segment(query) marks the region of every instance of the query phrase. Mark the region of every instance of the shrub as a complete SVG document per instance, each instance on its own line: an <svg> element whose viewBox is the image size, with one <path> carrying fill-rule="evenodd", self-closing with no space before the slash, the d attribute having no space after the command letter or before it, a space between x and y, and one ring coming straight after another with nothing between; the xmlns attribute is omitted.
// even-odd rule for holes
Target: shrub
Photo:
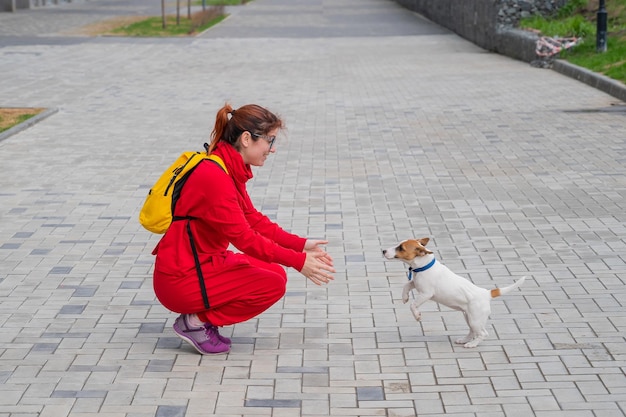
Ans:
<svg viewBox="0 0 626 417"><path fill-rule="evenodd" d="M191 22L190 33L195 32L198 28L202 27L211 21L219 18L224 16L224 6L214 6L195 13L191 15Z"/></svg>
<svg viewBox="0 0 626 417"><path fill-rule="evenodd" d="M587 7L588 3L588 0L570 0L562 7L558 10L557 14L557 18L561 19L562 18L568 17L573 15L579 10Z"/></svg>

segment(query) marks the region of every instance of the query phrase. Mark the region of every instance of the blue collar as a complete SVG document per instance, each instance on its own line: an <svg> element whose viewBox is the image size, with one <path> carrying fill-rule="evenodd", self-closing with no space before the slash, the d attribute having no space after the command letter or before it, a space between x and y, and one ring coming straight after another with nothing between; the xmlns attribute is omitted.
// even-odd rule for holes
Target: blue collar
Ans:
<svg viewBox="0 0 626 417"><path fill-rule="evenodd" d="M409 267L408 278L409 282L411 279L412 281L413 273L417 273L422 272L429 269L430 268L435 264L437 258L433 258L431 262L424 266L419 268L411 268Z"/></svg>

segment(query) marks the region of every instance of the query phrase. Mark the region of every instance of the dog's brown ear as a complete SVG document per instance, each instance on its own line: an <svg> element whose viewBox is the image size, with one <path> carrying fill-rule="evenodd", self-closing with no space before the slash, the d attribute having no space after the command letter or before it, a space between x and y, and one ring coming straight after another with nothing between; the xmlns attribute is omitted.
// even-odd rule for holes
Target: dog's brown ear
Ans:
<svg viewBox="0 0 626 417"><path fill-rule="evenodd" d="M424 237L424 238L418 240L418 241L421 245L423 249L421 249L422 255L423 256L426 254L432 254L433 252L425 248L430 239L428 237Z"/></svg>

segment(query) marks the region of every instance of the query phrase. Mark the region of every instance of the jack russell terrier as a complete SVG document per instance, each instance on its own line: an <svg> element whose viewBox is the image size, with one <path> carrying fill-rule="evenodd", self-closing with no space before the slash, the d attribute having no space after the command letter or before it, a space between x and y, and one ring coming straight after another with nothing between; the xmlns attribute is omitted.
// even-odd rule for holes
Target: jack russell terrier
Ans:
<svg viewBox="0 0 626 417"><path fill-rule="evenodd" d="M472 348L478 346L480 342L488 336L486 324L491 312L490 303L491 299L508 293L522 284L526 277L521 278L513 284L507 287L489 290L476 286L470 281L454 273L448 268L436 260L432 252L425 248L430 238L424 238L417 240L413 239L402 241L396 246L382 251L384 257L389 260L399 260L409 265L408 282L403 286L402 301L407 304L412 289L416 289L417 295L410 308L417 321L421 318L419 307L427 301L432 300L453 309L462 311L470 329L467 336L456 340L456 344L462 344L467 348Z"/></svg>

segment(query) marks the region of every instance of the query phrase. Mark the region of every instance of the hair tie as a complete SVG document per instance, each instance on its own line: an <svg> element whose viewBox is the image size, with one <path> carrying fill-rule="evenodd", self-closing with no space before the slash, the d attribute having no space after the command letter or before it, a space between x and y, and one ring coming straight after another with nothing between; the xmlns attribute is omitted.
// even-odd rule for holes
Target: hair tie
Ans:
<svg viewBox="0 0 626 417"><path fill-rule="evenodd" d="M235 111L237 110L233 109L230 111L231 116L234 116L235 115Z"/></svg>

